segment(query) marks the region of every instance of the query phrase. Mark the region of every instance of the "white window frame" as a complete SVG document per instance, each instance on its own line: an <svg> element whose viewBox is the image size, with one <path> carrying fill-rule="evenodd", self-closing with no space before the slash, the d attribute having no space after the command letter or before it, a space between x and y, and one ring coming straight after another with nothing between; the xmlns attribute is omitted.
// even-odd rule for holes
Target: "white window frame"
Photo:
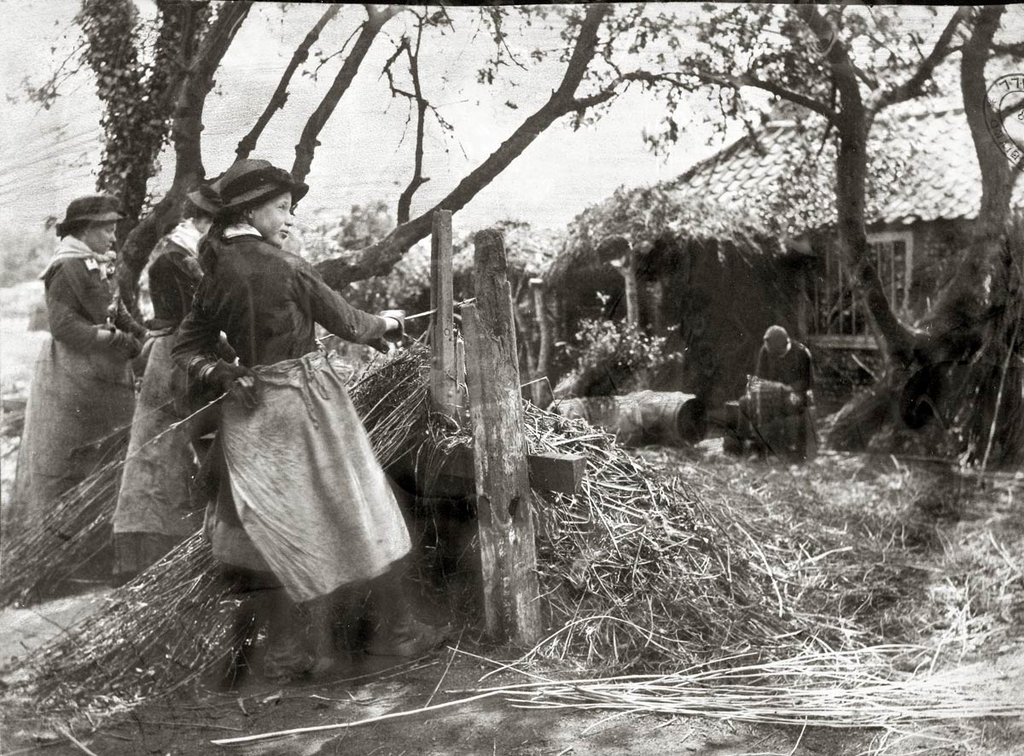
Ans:
<svg viewBox="0 0 1024 756"><path fill-rule="evenodd" d="M867 238L868 246L884 243L889 243L900 241L904 242L906 251L905 260L903 301L898 303L890 301L890 305L896 312L903 312L909 309L910 303L910 293L913 282L913 233L908 230L905 231L887 231L868 233ZM895 293L890 291L888 285L883 281L883 287L888 295Z"/></svg>
<svg viewBox="0 0 1024 756"><path fill-rule="evenodd" d="M889 230L867 233L867 242L870 249L871 245L898 242L903 242L905 246L904 275L905 284L901 302L889 302L896 312L904 312L910 305L910 292L913 281L912 273L914 256L913 233L909 230ZM862 334L836 333L816 333L810 336L810 341L823 347L838 348L874 348L874 336L868 333ZM882 282L887 298L892 300L894 292L892 291L891 282ZM842 265L833 246L829 251L833 256L833 264ZM856 296L857 306L863 309L864 303ZM875 264L876 258L870 261ZM869 248L869 256L873 254ZM848 281L843 282L849 286ZM865 311L864 317L868 317Z"/></svg>

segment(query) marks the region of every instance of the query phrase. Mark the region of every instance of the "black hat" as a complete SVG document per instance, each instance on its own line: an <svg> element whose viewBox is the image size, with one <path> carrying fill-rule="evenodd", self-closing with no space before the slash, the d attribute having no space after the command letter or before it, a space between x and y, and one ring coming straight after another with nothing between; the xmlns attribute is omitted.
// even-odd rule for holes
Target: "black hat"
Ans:
<svg viewBox="0 0 1024 756"><path fill-rule="evenodd" d="M244 159L232 165L217 182L222 210L240 210L253 207L283 192L291 192L293 204L299 201L308 191L308 186L304 182L295 181L289 172L274 166L266 160Z"/></svg>
<svg viewBox="0 0 1024 756"><path fill-rule="evenodd" d="M215 216L221 210L221 199L218 192L219 186L219 178L212 181L199 184L195 189L186 195L187 199L197 208L201 211L211 216Z"/></svg>
<svg viewBox="0 0 1024 756"><path fill-rule="evenodd" d="M118 201L112 196L100 194L80 197L71 201L67 208L64 219L57 226L58 232L71 226L82 222L93 223L104 223L119 220L124 217L120 210Z"/></svg>

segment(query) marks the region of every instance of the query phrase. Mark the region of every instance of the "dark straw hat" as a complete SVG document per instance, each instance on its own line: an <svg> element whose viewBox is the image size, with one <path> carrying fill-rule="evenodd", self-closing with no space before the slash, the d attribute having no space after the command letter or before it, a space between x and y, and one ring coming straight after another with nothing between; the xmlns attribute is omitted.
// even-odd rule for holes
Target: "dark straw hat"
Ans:
<svg viewBox="0 0 1024 756"><path fill-rule="evenodd" d="M274 166L267 161L254 159L244 159L233 164L218 181L218 189L222 210L241 210L256 206L284 192L291 193L293 203L298 202L308 191L308 186L304 182L295 181L289 172Z"/></svg>
<svg viewBox="0 0 1024 756"><path fill-rule="evenodd" d="M91 223L103 223L120 220L124 217L120 210L118 201L113 197L101 194L81 197L72 200L68 206L64 218L57 226L58 230L64 228L84 222Z"/></svg>

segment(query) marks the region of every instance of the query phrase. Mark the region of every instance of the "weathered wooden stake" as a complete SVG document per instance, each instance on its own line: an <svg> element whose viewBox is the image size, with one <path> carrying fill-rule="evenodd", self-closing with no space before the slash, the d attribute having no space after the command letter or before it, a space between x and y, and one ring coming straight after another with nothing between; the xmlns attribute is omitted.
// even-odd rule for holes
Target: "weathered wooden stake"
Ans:
<svg viewBox="0 0 1024 756"><path fill-rule="evenodd" d="M466 336L471 421L473 430L478 523L483 577L484 606L487 631L496 639L531 644L540 639L541 623L537 577L532 495L529 478L515 331L505 252L501 234L493 230L484 230L475 236L474 273L476 305L462 308L463 326Z"/></svg>
<svg viewBox="0 0 1024 756"><path fill-rule="evenodd" d="M544 280L540 278L531 278L529 282L533 298L535 317L539 332L539 343L535 374L530 378L537 382L532 385L532 392L533 402L539 407L546 407L550 404L551 396L551 388L547 381L538 380L548 375L552 347L551 334L551 329L547 314Z"/></svg>
<svg viewBox="0 0 1024 756"><path fill-rule="evenodd" d="M665 294L664 293L664 284L662 280L658 279L650 285L651 305L651 323L653 330L656 335L663 335L664 331L664 323L663 310Z"/></svg>
<svg viewBox="0 0 1024 756"><path fill-rule="evenodd" d="M633 325L639 325L640 320L639 305L639 290L637 278L637 270L635 250L631 246L622 261L621 273L624 279L624 291L627 309L627 322Z"/></svg>
<svg viewBox="0 0 1024 756"><path fill-rule="evenodd" d="M453 288L451 211L441 210L434 213L431 242L431 309L435 311L430 320L430 336L432 351L430 378L430 391L434 411L455 417L460 401L458 382L454 326L454 295Z"/></svg>

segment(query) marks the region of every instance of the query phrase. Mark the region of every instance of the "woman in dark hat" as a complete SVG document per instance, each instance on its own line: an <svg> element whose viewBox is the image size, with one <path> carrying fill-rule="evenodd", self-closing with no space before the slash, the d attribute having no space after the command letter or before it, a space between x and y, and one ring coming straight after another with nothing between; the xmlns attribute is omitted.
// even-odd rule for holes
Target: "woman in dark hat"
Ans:
<svg viewBox="0 0 1024 756"><path fill-rule="evenodd" d="M187 429L170 427L189 413L175 398L184 391L185 375L170 357L175 331L188 312L202 273L198 260L198 244L212 224L220 205L215 189L205 183L189 194L183 210L183 220L155 246L148 272L149 288L154 308L151 347L133 422L129 448L113 520L114 572L115 582L124 582L150 566L201 525L201 516L194 512L189 485L195 472L194 456Z"/></svg>
<svg viewBox="0 0 1024 756"><path fill-rule="evenodd" d="M131 421L134 404L134 379L130 361L139 354L146 330L135 322L115 297L113 245L116 223L122 217L115 199L102 194L73 199L56 229L61 242L42 275L51 337L44 343L35 366L19 458L9 524L15 529L33 526L58 497L92 472L104 451L97 442Z"/></svg>
<svg viewBox="0 0 1024 756"><path fill-rule="evenodd" d="M207 521L215 556L251 588L284 588L272 592L265 671L270 677L291 678L328 669L332 654L329 619L337 590L345 586L372 583L381 631L370 646L371 653L419 655L443 639L442 632L415 621L401 584L398 563L411 547L402 515L345 388L344 367L335 355L318 351L314 336L315 323L346 340L383 347L384 339L402 336L402 319L376 316L355 309L325 283L309 263L280 249L280 231L308 187L264 160L242 160L230 168L220 180L221 211L201 247L202 279L189 315L181 325L173 355L193 381L227 394L221 402L220 442L224 467L215 510ZM238 356L238 366L217 357L218 333L224 332Z"/></svg>

